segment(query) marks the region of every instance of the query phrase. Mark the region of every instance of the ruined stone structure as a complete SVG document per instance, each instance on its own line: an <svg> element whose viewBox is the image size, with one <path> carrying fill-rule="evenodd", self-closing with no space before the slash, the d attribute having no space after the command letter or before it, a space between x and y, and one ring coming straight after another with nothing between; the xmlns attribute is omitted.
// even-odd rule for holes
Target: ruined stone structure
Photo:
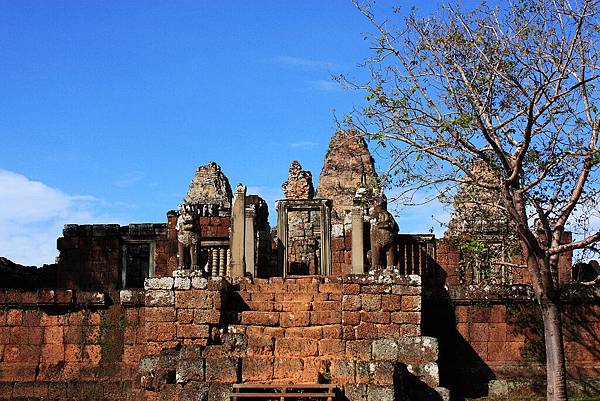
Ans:
<svg viewBox="0 0 600 401"><path fill-rule="evenodd" d="M229 181L226 176L222 173L221 168L216 162L211 162L206 165L199 166L196 171L184 200L185 204L195 204L206 205L203 215L214 214L226 215L231 206L231 201L233 196Z"/></svg>
<svg viewBox="0 0 600 401"><path fill-rule="evenodd" d="M349 217L353 204L353 199L358 188L362 187L379 195L380 185L378 176L375 170L375 165L364 138L354 131L337 131L330 140L317 187L317 197L331 199L333 203L332 220L333 224L349 223Z"/></svg>
<svg viewBox="0 0 600 401"><path fill-rule="evenodd" d="M543 377L536 307L524 276L512 270L496 283L473 270L473 264L465 263L477 243L491 238L489 214L474 203L457 201L456 213L447 238L436 240L431 234L403 234L384 203L374 164L364 140L352 132L337 132L332 138L315 195L311 174L294 161L283 189L285 197L277 202L277 228L270 230L267 203L240 183L233 193L227 178L214 161L197 169L180 209L167 212L166 223L118 225L66 225L57 244L60 254L57 264L38 269L19 267L0 257L0 271L6 279L0 297L0 399L57 400L229 400L233 383L261 385L277 383L330 383L337 388L336 399L352 401L448 400L450 391L455 397L536 393L538 378ZM564 281L566 344L570 383L580 394L598 392L600 314L598 287L582 288L570 283L570 254L561 259L561 277ZM458 224L459 215L479 216L479 229Z"/></svg>
<svg viewBox="0 0 600 401"><path fill-rule="evenodd" d="M286 200L279 203L281 210L282 217L286 219L287 223L280 223L278 230L284 238L280 238L281 244L286 253L282 262L285 266L284 271L286 275L313 275L321 273L319 268L323 257L320 253L322 242L321 223L322 215L321 210L310 210L310 206L302 210L295 210L287 211L285 207L291 200L296 205L308 204L314 197L314 191L311 173L302 169L300 162L294 161L290 164L288 180L281 186Z"/></svg>
<svg viewBox="0 0 600 401"><path fill-rule="evenodd" d="M294 160L289 167L288 180L282 184L282 188L285 198L290 199L312 199L314 196L314 190L311 172L302 169L302 167L298 161Z"/></svg>
<svg viewBox="0 0 600 401"><path fill-rule="evenodd" d="M511 225L507 216L502 212L500 193L467 183L462 185L458 193L454 198L453 213L444 236L446 240L462 252L459 273L461 284L508 284L512 284L511 269L499 263L506 262L515 264L520 262L519 256L520 252L515 229ZM478 163L471 168L472 175L483 182L495 182L499 179L497 173L482 163Z"/></svg>

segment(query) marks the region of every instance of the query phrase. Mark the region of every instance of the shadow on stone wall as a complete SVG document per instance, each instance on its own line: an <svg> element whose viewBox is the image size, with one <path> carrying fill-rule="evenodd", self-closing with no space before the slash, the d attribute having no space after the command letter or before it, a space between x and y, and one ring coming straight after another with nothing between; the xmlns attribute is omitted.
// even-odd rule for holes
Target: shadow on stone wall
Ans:
<svg viewBox="0 0 600 401"><path fill-rule="evenodd" d="M405 399L401 398L396 398L397 400L416 401L442 401L443 399L441 395L433 388L421 380L415 374L409 373L405 366L402 373L401 373L403 385L406 390Z"/></svg>
<svg viewBox="0 0 600 401"><path fill-rule="evenodd" d="M600 358L600 298L598 288L587 288L579 286L573 288L569 286L564 289L565 296L572 298L572 302L566 305L563 310L563 320L565 348L565 356L568 360L578 360L578 363L567 364L569 379L573 380L569 387L570 393L585 395L600 395L600 379L590 379L598 376L598 370L592 363L597 366L597 362Z"/></svg>
<svg viewBox="0 0 600 401"><path fill-rule="evenodd" d="M450 389L453 400L460 401L466 398L500 395L538 396L546 393L544 333L540 310L529 290L519 294L512 288L503 289L510 291L511 297L501 291L490 297L465 293L461 299L452 299L445 286L446 272L436 264L431 262L430 268L423 280L423 298L422 331L424 335L439 338L439 351L440 384ZM600 355L600 288L572 284L562 287L563 330L569 390L571 396L583 397L600 395L600 381L598 377L598 362ZM483 360L471 344L484 344L489 338L498 322L506 328L505 348L494 349L492 359ZM504 310L501 321L491 319L490 310ZM478 326L488 326L485 331L471 332L474 314ZM468 324L469 338L464 338L459 327ZM468 316L465 323L464 309L468 309ZM460 317L457 313L458 307L463 308ZM515 346L506 347L507 343ZM482 352L487 355L485 347Z"/></svg>
<svg viewBox="0 0 600 401"><path fill-rule="evenodd" d="M479 356L457 329L457 319L454 306L448 292L445 287L446 273L436 262L430 261L428 270L423 277L423 293L422 330L423 335L437 338L439 342L439 357L440 385L449 389L453 401L462 401L467 397L472 398L488 396L488 383L497 378L489 366Z"/></svg>
<svg viewBox="0 0 600 401"><path fill-rule="evenodd" d="M29 290L33 290L43 288L54 287L56 282L56 264L46 265L41 267L31 266L25 266L15 263L4 257L0 256L0 277L2 277L2 288Z"/></svg>

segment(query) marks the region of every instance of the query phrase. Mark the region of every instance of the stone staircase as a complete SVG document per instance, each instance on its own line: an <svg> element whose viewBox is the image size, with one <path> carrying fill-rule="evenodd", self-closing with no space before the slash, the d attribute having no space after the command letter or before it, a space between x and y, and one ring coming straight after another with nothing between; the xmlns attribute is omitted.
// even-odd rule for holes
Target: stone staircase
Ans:
<svg viewBox="0 0 600 401"><path fill-rule="evenodd" d="M441 399L437 361L438 353L437 340L420 335L421 292L420 277L399 275L386 271L372 274L331 278L321 277L224 280L220 278L201 279L177 277L171 282L152 282L154 290L146 290L146 316L157 323L147 322L146 327L149 336L147 350L158 356L148 365L153 367L141 375L146 378L161 377L157 372L163 370L182 384L193 382L204 383L210 388L236 383L257 384L333 384L340 388L350 401ZM161 388L154 378L146 387L150 392ZM167 336L166 330L176 326L176 331ZM197 356L189 359L190 352Z"/></svg>
<svg viewBox="0 0 600 401"><path fill-rule="evenodd" d="M350 279L314 277L260 280L236 284L228 297L226 318L230 332L243 335L247 346L242 369L245 381L270 383L292 381L296 383L334 383L355 394L359 400L371 393L389 397L402 398L400 389L405 381L417 382L417 388L437 388L439 384L437 361L437 340L420 336L420 288L415 277L396 280L359 276ZM445 390L432 390L436 395L426 394L423 399L433 399Z"/></svg>

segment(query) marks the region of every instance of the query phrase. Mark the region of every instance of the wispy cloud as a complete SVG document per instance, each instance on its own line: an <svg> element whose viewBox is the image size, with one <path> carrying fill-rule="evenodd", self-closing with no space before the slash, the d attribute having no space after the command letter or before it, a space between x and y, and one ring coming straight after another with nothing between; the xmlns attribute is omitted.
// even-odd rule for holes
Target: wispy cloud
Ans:
<svg viewBox="0 0 600 401"><path fill-rule="evenodd" d="M416 206L407 206L397 207L391 206L390 209L395 216L400 228L400 232L405 233L426 233L433 232L438 238L442 237L446 229L446 225L450 218L450 214L444 206L436 200L427 204Z"/></svg>
<svg viewBox="0 0 600 401"><path fill-rule="evenodd" d="M311 150L321 145L319 143L310 141L300 141L298 142L291 143L288 145L292 148L302 150Z"/></svg>
<svg viewBox="0 0 600 401"><path fill-rule="evenodd" d="M142 172L133 171L129 172L123 174L117 178L114 182L115 187L124 188L130 187L140 182L145 176Z"/></svg>
<svg viewBox="0 0 600 401"><path fill-rule="evenodd" d="M309 80L307 82L309 89L321 91L330 92L339 91L343 89L340 84L334 81L328 80Z"/></svg>
<svg viewBox="0 0 600 401"><path fill-rule="evenodd" d="M56 240L61 234L63 225L69 223L94 223L103 221L114 222L110 217L97 214L93 206L97 207L101 200L89 195L70 195L49 186L41 182L32 180L25 176L8 170L0 170L0 227L0 256L4 256L18 263L28 265L39 265L53 262L58 253L56 249Z"/></svg>
<svg viewBox="0 0 600 401"><path fill-rule="evenodd" d="M398 201L391 201L389 204L389 210L395 216L400 228L400 233L427 233L432 232L439 238L443 236L450 218L451 211L447 205L441 202L436 198L431 196L430 192L424 190L414 194L411 201L413 205L406 205ZM396 199L400 190L399 188L391 188L387 193L388 199Z"/></svg>
<svg viewBox="0 0 600 401"><path fill-rule="evenodd" d="M314 69L332 69L338 67L338 65L329 61L312 59L292 56L282 55L283 56L278 56L273 59L274 62L281 65L286 66L305 68Z"/></svg>

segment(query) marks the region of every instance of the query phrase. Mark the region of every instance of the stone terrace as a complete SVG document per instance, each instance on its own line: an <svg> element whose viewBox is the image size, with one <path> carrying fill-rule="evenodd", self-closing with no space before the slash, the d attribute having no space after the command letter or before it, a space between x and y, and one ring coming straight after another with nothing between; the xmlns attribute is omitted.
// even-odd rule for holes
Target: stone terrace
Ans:
<svg viewBox="0 0 600 401"><path fill-rule="evenodd" d="M145 316L146 333L154 333L148 338L146 353L151 355L142 360L142 384L148 397L166 391L183 391L188 386L225 389L222 385L238 382L284 383L306 383L331 382L343 388L350 400L364 400L385 394L385 399L394 399L394 393L402 392L403 377L410 376L432 388L439 386L437 360L437 340L420 336L421 277L397 275L387 270L359 276L256 279L253 283L245 279L236 280L206 279L176 271L174 277L147 280ZM175 377L177 384L168 382L167 377ZM190 351L196 356L190 360L187 355Z"/></svg>

